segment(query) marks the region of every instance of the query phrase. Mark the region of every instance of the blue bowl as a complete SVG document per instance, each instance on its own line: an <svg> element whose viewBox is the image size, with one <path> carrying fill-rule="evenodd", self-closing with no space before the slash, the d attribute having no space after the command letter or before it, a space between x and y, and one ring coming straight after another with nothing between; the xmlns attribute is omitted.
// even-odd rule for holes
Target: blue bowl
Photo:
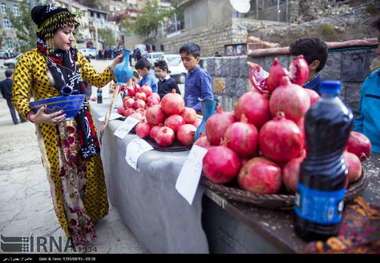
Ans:
<svg viewBox="0 0 380 263"><path fill-rule="evenodd" d="M82 107L85 99L85 95L83 94L78 94L80 95L61 96L53 97L36 101L30 102L30 106L35 113L38 109L44 105L48 106L47 107L45 112L47 113L51 113L63 110L66 115L66 119L69 119L74 118Z"/></svg>

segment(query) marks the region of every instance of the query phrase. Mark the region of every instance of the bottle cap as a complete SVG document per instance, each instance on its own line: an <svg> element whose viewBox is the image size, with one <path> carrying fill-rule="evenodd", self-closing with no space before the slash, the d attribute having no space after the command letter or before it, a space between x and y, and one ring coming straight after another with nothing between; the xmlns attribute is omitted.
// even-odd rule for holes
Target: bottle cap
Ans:
<svg viewBox="0 0 380 263"><path fill-rule="evenodd" d="M323 94L335 95L339 95L341 88L342 85L340 81L322 81L320 84L320 93Z"/></svg>

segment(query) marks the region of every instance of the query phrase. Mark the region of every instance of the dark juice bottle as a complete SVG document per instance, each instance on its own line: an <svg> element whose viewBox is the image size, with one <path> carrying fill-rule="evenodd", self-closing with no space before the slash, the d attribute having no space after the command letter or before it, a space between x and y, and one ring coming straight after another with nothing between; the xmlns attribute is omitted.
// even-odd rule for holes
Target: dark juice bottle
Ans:
<svg viewBox="0 0 380 263"><path fill-rule="evenodd" d="M310 108L305 117L305 128L307 147L307 155L300 167L300 178L297 187L295 213L295 221L294 223L296 234L303 239L308 241L315 240L324 240L338 233L344 206L344 196L346 191L347 169L343 157L343 153L352 127L353 119L353 115L350 109L348 109L338 97L342 84L338 81L323 81L320 86L321 98L318 103Z"/></svg>

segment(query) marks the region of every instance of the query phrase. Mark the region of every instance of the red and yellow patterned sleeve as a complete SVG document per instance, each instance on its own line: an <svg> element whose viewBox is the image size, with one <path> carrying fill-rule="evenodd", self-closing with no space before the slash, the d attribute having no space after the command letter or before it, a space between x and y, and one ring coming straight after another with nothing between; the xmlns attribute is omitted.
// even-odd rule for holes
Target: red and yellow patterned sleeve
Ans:
<svg viewBox="0 0 380 263"><path fill-rule="evenodd" d="M33 69L32 60L32 52L27 52L20 57L17 62L13 76L12 98L12 102L18 112L22 118L26 119L27 114L31 111L29 104L31 97L31 91L33 83L33 78L32 67Z"/></svg>
<svg viewBox="0 0 380 263"><path fill-rule="evenodd" d="M104 86L112 80L114 79L113 74L110 68L108 67L101 73L97 73L96 71L88 60L79 52L78 53L78 61L80 65L81 69L81 75L83 79L84 80L90 83L90 84L100 88Z"/></svg>

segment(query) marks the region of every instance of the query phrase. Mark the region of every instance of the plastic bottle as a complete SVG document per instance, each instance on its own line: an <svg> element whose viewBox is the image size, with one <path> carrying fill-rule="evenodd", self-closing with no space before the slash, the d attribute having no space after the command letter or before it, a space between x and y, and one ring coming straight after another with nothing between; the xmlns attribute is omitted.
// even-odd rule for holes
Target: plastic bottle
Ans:
<svg viewBox="0 0 380 263"><path fill-rule="evenodd" d="M321 97L320 101L310 108L305 117L305 130L307 142L307 155L300 168L300 178L297 187L295 213L295 230L297 235L303 239L308 241L313 240L324 240L337 234L341 223L344 204L344 196L346 191L347 169L343 157L343 153L352 127L353 119L353 115L350 109L348 109L338 97L341 89L341 83L338 81L323 81L320 87Z"/></svg>

